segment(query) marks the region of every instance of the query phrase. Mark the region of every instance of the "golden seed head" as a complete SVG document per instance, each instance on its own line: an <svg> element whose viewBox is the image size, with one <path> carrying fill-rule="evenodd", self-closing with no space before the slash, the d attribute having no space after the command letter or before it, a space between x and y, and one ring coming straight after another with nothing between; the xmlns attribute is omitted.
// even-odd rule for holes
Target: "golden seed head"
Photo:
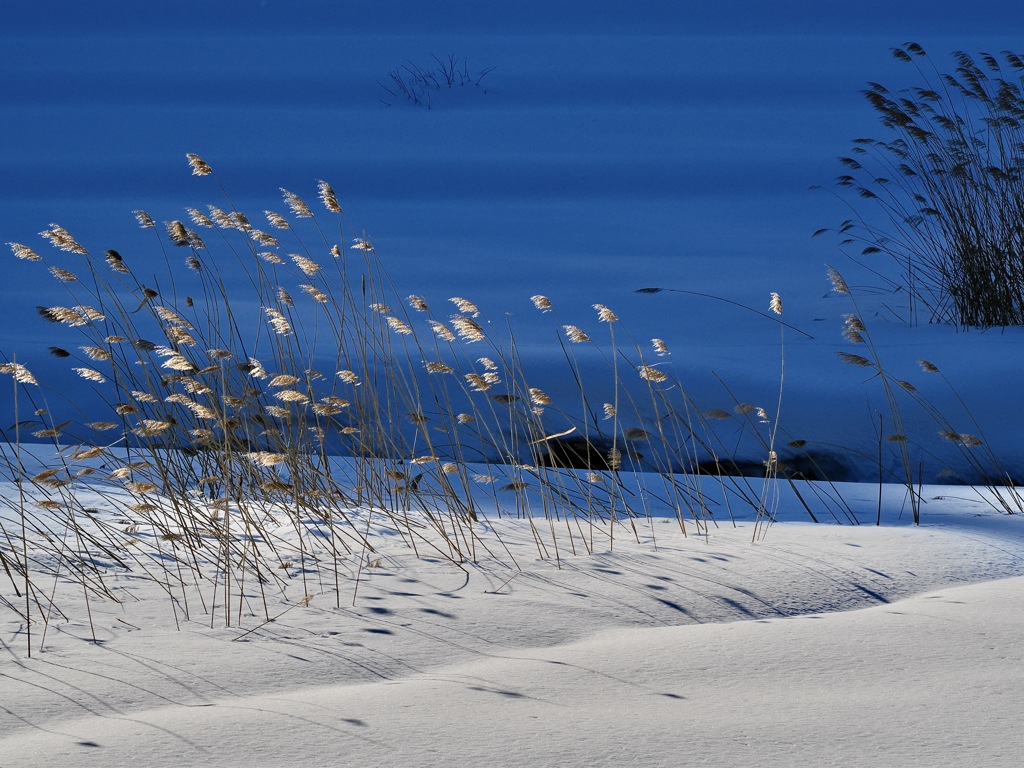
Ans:
<svg viewBox="0 0 1024 768"><path fill-rule="evenodd" d="M11 248L13 253L16 258L29 261L38 261L42 259L34 250L29 247L19 243L9 242L8 244Z"/></svg>
<svg viewBox="0 0 1024 768"><path fill-rule="evenodd" d="M254 242L266 247L278 247L280 244L278 240L268 233L255 229L249 230L249 235Z"/></svg>
<svg viewBox="0 0 1024 768"><path fill-rule="evenodd" d="M591 306L598 312L599 321L609 323L618 321L618 316L606 306L602 304L595 304Z"/></svg>
<svg viewBox="0 0 1024 768"><path fill-rule="evenodd" d="M385 318L388 325L395 333L403 335L412 335L414 330L399 318L392 316L388 316Z"/></svg>
<svg viewBox="0 0 1024 768"><path fill-rule="evenodd" d="M190 245L190 239L187 230L182 222L176 220L174 221L166 222L165 225L168 235L174 245L178 247L186 247Z"/></svg>
<svg viewBox="0 0 1024 768"><path fill-rule="evenodd" d="M290 229L290 224L282 215L270 210L265 210L264 213L270 225L275 228L282 229Z"/></svg>
<svg viewBox="0 0 1024 768"><path fill-rule="evenodd" d="M485 338L482 327L470 317L463 315L457 315L450 318L451 322L454 327L457 334L468 343L481 341Z"/></svg>
<svg viewBox="0 0 1024 768"><path fill-rule="evenodd" d="M656 354L660 356L664 356L670 354L667 344L661 338L653 338L651 340L653 348Z"/></svg>
<svg viewBox="0 0 1024 768"><path fill-rule="evenodd" d="M655 367L643 365L638 369L639 375L644 379L653 383L661 383L668 380L668 375Z"/></svg>
<svg viewBox="0 0 1024 768"><path fill-rule="evenodd" d="M439 321L431 320L430 324L433 331L440 339L447 341L454 341L456 337L452 331L445 325Z"/></svg>
<svg viewBox="0 0 1024 768"><path fill-rule="evenodd" d="M342 209L339 204L335 193L330 184L325 181L321 180L318 183L318 191L320 199L328 211L335 213L342 213Z"/></svg>
<svg viewBox="0 0 1024 768"><path fill-rule="evenodd" d="M435 374L454 374L454 369L447 365L441 362L424 361L425 367L428 373Z"/></svg>
<svg viewBox="0 0 1024 768"><path fill-rule="evenodd" d="M39 233L43 238L47 240L55 247L60 250L82 255L88 255L88 251L76 241L74 237L65 229L54 223L50 223L50 228Z"/></svg>
<svg viewBox="0 0 1024 768"><path fill-rule="evenodd" d="M312 218L313 214L311 210L303 200L295 194L281 187L281 191L284 201L294 215L299 218Z"/></svg>
<svg viewBox="0 0 1024 768"><path fill-rule="evenodd" d="M295 264L302 272L308 276L313 276L320 271L320 267L318 263L309 258L299 254L289 254Z"/></svg>
<svg viewBox="0 0 1024 768"><path fill-rule="evenodd" d="M781 298L778 293L771 291L769 308L774 313L781 316L783 312Z"/></svg>
<svg viewBox="0 0 1024 768"><path fill-rule="evenodd" d="M133 213L140 228L147 229L155 228L155 223L151 216L145 211L140 209L133 211Z"/></svg>
<svg viewBox="0 0 1024 768"><path fill-rule="evenodd" d="M37 381L34 377L24 365L12 362L0 364L0 373L12 375L15 381L19 383L31 385L38 385Z"/></svg>
<svg viewBox="0 0 1024 768"><path fill-rule="evenodd" d="M209 175L213 172L208 164L200 157L196 154L187 152L186 157L192 170L192 175L201 176Z"/></svg>
<svg viewBox="0 0 1024 768"><path fill-rule="evenodd" d="M282 312L274 308L268 307L263 307L264 311L268 317L268 323L277 335L289 335L292 331L291 326L287 319Z"/></svg>
<svg viewBox="0 0 1024 768"><path fill-rule="evenodd" d="M461 312L468 314L472 317L476 317L479 316L479 309L473 302L461 297L453 297L448 300L453 303L459 310Z"/></svg>
<svg viewBox="0 0 1024 768"><path fill-rule="evenodd" d="M538 294L531 297L531 300L535 308L543 312L551 311L553 307L551 301L546 296Z"/></svg>
<svg viewBox="0 0 1024 768"><path fill-rule="evenodd" d="M197 226L209 228L213 228L214 224L210 217L195 208L189 207L185 209L188 214L191 221Z"/></svg>
<svg viewBox="0 0 1024 768"><path fill-rule="evenodd" d="M415 310L420 311L429 311L429 307L424 299L416 295L411 295L407 297L408 304Z"/></svg>
<svg viewBox="0 0 1024 768"><path fill-rule="evenodd" d="M540 406L549 405L552 401L550 397L539 388L529 388L529 393L531 401L536 405Z"/></svg>
<svg viewBox="0 0 1024 768"><path fill-rule="evenodd" d="M315 301L319 303L326 303L329 301L328 296L314 286L306 284L301 284L299 287Z"/></svg>
<svg viewBox="0 0 1024 768"><path fill-rule="evenodd" d="M583 331L579 328L573 325L564 325L563 329L570 342L575 343L584 343L590 341L590 337Z"/></svg>
<svg viewBox="0 0 1024 768"><path fill-rule="evenodd" d="M835 292L843 294L850 294L850 290L848 285L844 279L838 271L829 265L827 268L828 277Z"/></svg>

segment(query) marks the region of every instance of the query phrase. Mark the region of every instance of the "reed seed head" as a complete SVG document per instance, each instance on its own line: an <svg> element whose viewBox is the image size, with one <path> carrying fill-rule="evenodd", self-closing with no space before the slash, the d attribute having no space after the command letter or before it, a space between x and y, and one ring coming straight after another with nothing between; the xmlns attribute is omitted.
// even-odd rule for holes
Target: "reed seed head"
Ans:
<svg viewBox="0 0 1024 768"><path fill-rule="evenodd" d="M573 325L564 325L563 329L569 341L573 343L582 343L589 342L591 339L586 333L579 328Z"/></svg>
<svg viewBox="0 0 1024 768"><path fill-rule="evenodd" d="M550 300L546 296L538 294L531 297L531 300L535 308L543 312L547 312L552 310L553 306Z"/></svg>
<svg viewBox="0 0 1024 768"><path fill-rule="evenodd" d="M54 223L50 223L50 228L39 233L43 238L47 240L55 247L60 250L81 255L88 255L88 251L76 241L74 237L65 229Z"/></svg>
<svg viewBox="0 0 1024 768"><path fill-rule="evenodd" d="M178 247L186 247L190 245L190 240L187 229L181 221L176 220L165 223L167 233L172 243Z"/></svg>
<svg viewBox="0 0 1024 768"><path fill-rule="evenodd" d="M321 180L318 183L318 192L320 200L328 211L335 213L342 213L342 209L337 199L335 192L330 184L325 181Z"/></svg>
<svg viewBox="0 0 1024 768"><path fill-rule="evenodd" d="M552 402L551 398L539 388L529 388L529 393L531 401L538 406L543 406L550 405Z"/></svg>
<svg viewBox="0 0 1024 768"><path fill-rule="evenodd" d="M31 248L22 244L13 242L8 243L15 257L22 260L33 261L40 261L41 257Z"/></svg>
<svg viewBox="0 0 1024 768"><path fill-rule="evenodd" d="M473 302L461 297L453 297L448 300L453 303L457 307L460 312L468 314L472 317L476 317L479 316L479 309Z"/></svg>
<svg viewBox="0 0 1024 768"><path fill-rule="evenodd" d="M644 365L638 369L640 377L652 383L662 383L668 380L668 375L655 367Z"/></svg>
<svg viewBox="0 0 1024 768"><path fill-rule="evenodd" d="M12 362L0 364L0 373L12 375L16 383L32 385L38 385L38 382L26 367L19 363Z"/></svg>
<svg viewBox="0 0 1024 768"><path fill-rule="evenodd" d="M604 403L603 406L604 417L606 420L615 418L617 414L617 410L612 403Z"/></svg>
<svg viewBox="0 0 1024 768"><path fill-rule="evenodd" d="M775 292L771 292L769 307L772 312L780 316L783 314L782 303L780 295Z"/></svg>
<svg viewBox="0 0 1024 768"><path fill-rule="evenodd" d="M453 374L455 370L448 365L441 362L423 361L427 372L431 374Z"/></svg>
<svg viewBox="0 0 1024 768"><path fill-rule="evenodd" d="M152 229L156 226L154 221L150 215L145 211L140 209L132 212L140 228L147 229Z"/></svg>
<svg viewBox="0 0 1024 768"><path fill-rule="evenodd" d="M836 352L836 354L844 363L858 367L873 367L873 363L863 356L844 352Z"/></svg>
<svg viewBox="0 0 1024 768"><path fill-rule="evenodd" d="M478 342L484 340L485 336L482 327L470 317L463 315L451 316L450 320L456 332L462 339L468 343Z"/></svg>
<svg viewBox="0 0 1024 768"><path fill-rule="evenodd" d="M284 201L295 217L300 218L312 218L313 214L311 210L305 202L297 195L283 188L280 188Z"/></svg>
<svg viewBox="0 0 1024 768"><path fill-rule="evenodd" d="M922 359L918 361L918 363L922 370L927 373L940 373L940 369L934 364L927 360Z"/></svg>
<svg viewBox="0 0 1024 768"><path fill-rule="evenodd" d="M192 170L192 175L201 176L209 175L213 172L208 164L199 156L193 153L187 153L186 157Z"/></svg>
<svg viewBox="0 0 1024 768"><path fill-rule="evenodd" d="M850 289L843 276L834 268L828 265L827 270L828 277L832 285L834 291L841 294L850 294Z"/></svg>

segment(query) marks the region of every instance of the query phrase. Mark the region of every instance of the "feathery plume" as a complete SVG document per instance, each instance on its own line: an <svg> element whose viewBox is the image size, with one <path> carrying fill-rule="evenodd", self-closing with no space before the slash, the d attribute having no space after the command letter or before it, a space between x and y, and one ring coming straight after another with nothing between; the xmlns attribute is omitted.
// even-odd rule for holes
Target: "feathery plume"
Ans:
<svg viewBox="0 0 1024 768"><path fill-rule="evenodd" d="M22 260L33 261L38 261L42 258L31 248L22 244L13 242L8 243L15 257Z"/></svg>
<svg viewBox="0 0 1024 768"><path fill-rule="evenodd" d="M563 329L570 342L575 343L584 343L590 341L590 337L583 331L579 328L573 325L564 325Z"/></svg>
<svg viewBox="0 0 1024 768"><path fill-rule="evenodd" d="M342 213L342 209L338 202L335 192L328 182L321 180L318 183L318 192L320 200L328 211L335 213Z"/></svg>
<svg viewBox="0 0 1024 768"><path fill-rule="evenodd" d="M388 316L385 318L389 327L396 333L404 335L412 335L414 330L399 318L392 316Z"/></svg>
<svg viewBox="0 0 1024 768"><path fill-rule="evenodd" d="M424 299L416 295L409 295L407 300L411 308L418 311L429 311L429 307Z"/></svg>
<svg viewBox="0 0 1024 768"><path fill-rule="evenodd" d="M117 273L126 274L130 273L130 271L124 263L123 259L120 253L115 250L107 250L105 253L105 258L106 262L111 269Z"/></svg>
<svg viewBox="0 0 1024 768"><path fill-rule="evenodd" d="M643 365L638 369L639 375L644 379L653 383L661 383L668 380L669 376L655 367Z"/></svg>
<svg viewBox="0 0 1024 768"><path fill-rule="evenodd" d="M50 272L58 281L66 283L75 282L79 279L77 277L74 273L56 266L52 266L48 268Z"/></svg>
<svg viewBox="0 0 1024 768"><path fill-rule="evenodd" d="M531 400L535 405L542 406L549 405L552 401L550 397L542 390L538 388L529 388L528 392Z"/></svg>
<svg viewBox="0 0 1024 768"><path fill-rule="evenodd" d="M290 224L282 215L270 210L265 210L264 213L270 225L275 228L282 229L290 229Z"/></svg>
<svg viewBox="0 0 1024 768"><path fill-rule="evenodd" d="M209 175L213 172L208 164L199 156L193 153L187 153L186 157L192 170L192 175L201 176Z"/></svg>
<svg viewBox="0 0 1024 768"><path fill-rule="evenodd" d="M829 265L827 268L828 277L832 285L834 291L841 294L850 294L850 290L848 285L844 279L838 271Z"/></svg>
<svg viewBox="0 0 1024 768"><path fill-rule="evenodd" d="M535 307L537 309L543 312L551 311L553 307L551 301L546 296L538 294L531 297L531 301Z"/></svg>
<svg viewBox="0 0 1024 768"><path fill-rule="evenodd" d="M201 227L210 228L214 228L214 223L209 216L194 208L188 207L185 209L194 225Z"/></svg>
<svg viewBox="0 0 1024 768"><path fill-rule="evenodd" d="M600 322L611 323L619 320L618 316L606 306L602 304L593 304L592 306L598 313L598 318Z"/></svg>
<svg viewBox="0 0 1024 768"><path fill-rule="evenodd" d="M471 390L476 391L487 391L492 386L485 378L475 373L469 373L464 375L464 377L469 385Z"/></svg>
<svg viewBox="0 0 1024 768"><path fill-rule="evenodd" d="M187 230L182 222L176 220L165 223L166 230L170 239L175 246L180 247L186 247L190 245L190 241Z"/></svg>
<svg viewBox="0 0 1024 768"><path fill-rule="evenodd" d="M457 315L450 318L451 323L454 327L457 334L468 343L482 341L485 337L483 330L479 324L470 317L463 315Z"/></svg>
<svg viewBox="0 0 1024 768"><path fill-rule="evenodd" d="M769 308L774 313L781 316L783 314L782 303L780 295L775 292L771 292Z"/></svg>
<svg viewBox="0 0 1024 768"><path fill-rule="evenodd" d="M50 228L39 233L43 238L47 240L55 247L60 250L82 255L88 255L88 251L76 241L74 237L65 229L54 223L50 223Z"/></svg>
<svg viewBox="0 0 1024 768"><path fill-rule="evenodd" d="M329 301L328 296L314 286L306 284L301 284L299 287L315 301L319 303L326 303Z"/></svg>
<svg viewBox="0 0 1024 768"><path fill-rule="evenodd" d="M225 229L231 229L235 227L235 222L228 213L213 205L207 205L210 212L210 217L216 226Z"/></svg>
<svg viewBox="0 0 1024 768"><path fill-rule="evenodd" d="M844 352L836 352L836 354L844 363L858 367L873 367L872 362L863 356Z"/></svg>
<svg viewBox="0 0 1024 768"><path fill-rule="evenodd" d="M300 254L289 254L289 255L295 264L302 272L308 276L313 276L321 269L319 264L313 260Z"/></svg>
<svg viewBox="0 0 1024 768"><path fill-rule="evenodd" d="M670 354L667 344L660 338L652 338L651 340L654 351L659 356L664 356Z"/></svg>
<svg viewBox="0 0 1024 768"><path fill-rule="evenodd" d="M934 364L927 360L922 359L918 361L918 363L922 370L927 373L940 373L940 369Z"/></svg>
<svg viewBox="0 0 1024 768"><path fill-rule="evenodd" d="M374 250L372 245L368 239L362 238L355 238L354 243L351 247L351 249L367 251L371 251Z"/></svg>
<svg viewBox="0 0 1024 768"><path fill-rule="evenodd" d="M0 373L12 375L15 381L18 383L30 385L38 385L38 382L25 366L19 363L12 362L0 364Z"/></svg>
<svg viewBox="0 0 1024 768"><path fill-rule="evenodd" d="M155 223L151 216L145 211L140 209L132 212L140 228L147 229L155 228Z"/></svg>
<svg viewBox="0 0 1024 768"><path fill-rule="evenodd" d="M263 307L264 311L268 317L268 322L276 334L281 335L289 335L292 331L291 326L287 319L282 312L274 308L268 307Z"/></svg>
<svg viewBox="0 0 1024 768"><path fill-rule="evenodd" d="M312 218L313 214L307 204L297 195L283 188L280 188L285 203L291 211L293 215L299 218Z"/></svg>
<svg viewBox="0 0 1024 768"><path fill-rule="evenodd" d="M617 410L612 403L604 403L603 406L604 417L606 420L615 418L617 414Z"/></svg>
<svg viewBox="0 0 1024 768"><path fill-rule="evenodd" d="M479 316L479 309L473 302L461 297L453 297L448 300L457 307L459 311L468 314L472 317L476 317Z"/></svg>
<svg viewBox="0 0 1024 768"><path fill-rule="evenodd" d="M454 341L456 337L452 331L445 325L439 321L431 320L430 324L433 331L438 337L445 341Z"/></svg>
<svg viewBox="0 0 1024 768"><path fill-rule="evenodd" d="M435 374L454 374L454 369L448 365L441 362L424 361L424 365L428 373Z"/></svg>

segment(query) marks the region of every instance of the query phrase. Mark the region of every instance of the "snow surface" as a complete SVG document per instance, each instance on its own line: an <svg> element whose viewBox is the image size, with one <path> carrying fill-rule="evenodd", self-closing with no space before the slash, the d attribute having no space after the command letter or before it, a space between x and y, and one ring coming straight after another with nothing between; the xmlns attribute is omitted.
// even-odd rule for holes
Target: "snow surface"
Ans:
<svg viewBox="0 0 1024 768"><path fill-rule="evenodd" d="M888 487L882 525L810 524L783 498L778 521L755 541L751 516L683 536L675 519L656 516L618 525L612 542L605 527L589 532L586 521L549 523L489 515L475 533L477 557L457 564L436 556L420 556L387 524L371 525L374 553L341 557L338 588L328 566L287 569L283 585L262 592L251 579L228 628L212 581L203 584L208 614L193 596L190 621L173 610L159 582L108 564L103 580L120 602L91 600L91 628L78 584L64 575L45 587L66 615L34 629L35 652L26 658L24 627L13 610L1 613L0 765L128 766L142 758L150 766L315 764L430 765L501 763L516 766L557 765L1017 765L1024 740L1015 721L1024 696L1019 620L1024 604L1024 517L1003 515L957 487L927 488L926 524L914 527L900 511L901 488ZM863 519L875 516L877 489L850 485L845 494ZM115 520L123 512L82 488L83 503L93 503L97 517ZM277 546L284 557L297 540L284 516ZM138 547L156 553L152 531L140 530ZM361 556L378 563L357 573ZM9 500L17 491L9 482L0 489ZM353 509L359 528L371 521ZM591 534L594 554L582 553Z"/></svg>

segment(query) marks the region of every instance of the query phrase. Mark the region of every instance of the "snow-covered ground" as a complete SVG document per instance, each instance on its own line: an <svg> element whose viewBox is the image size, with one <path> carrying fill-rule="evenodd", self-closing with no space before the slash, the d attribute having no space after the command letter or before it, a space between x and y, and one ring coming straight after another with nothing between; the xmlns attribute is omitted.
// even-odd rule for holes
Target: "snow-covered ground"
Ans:
<svg viewBox="0 0 1024 768"><path fill-rule="evenodd" d="M749 514L682 533L675 518L658 516L594 528L585 520L544 521L492 516L476 524L473 557L455 564L419 543L420 558L391 526L351 511L374 551L352 551L331 563L307 550L307 568L301 570L295 530L284 515L273 535L280 558L295 557L280 579L260 586L253 577L234 586L230 621L225 619L221 586L207 579L172 603L160 580L100 563L104 585L119 601L83 600L81 586L67 574L35 577L38 586L63 612L33 626L33 656L27 658L25 626L12 609L1 613L0 765L201 765L347 764L425 766L498 761L505 765L907 765L1016 765L1024 743L1014 718L1024 700L1018 619L1024 606L1024 517L1000 514L959 487L927 487L924 525L910 525L899 487L888 487L881 526L808 523L784 495L777 522L759 535ZM849 485L842 490L861 519L875 519L878 488ZM80 488L95 521L115 521L126 512ZM162 556L152 530L139 529L132 544L154 568ZM18 516L8 511L4 526L16 533ZM1 490L10 501L17 493L8 482ZM18 603L7 580L3 598Z"/></svg>

